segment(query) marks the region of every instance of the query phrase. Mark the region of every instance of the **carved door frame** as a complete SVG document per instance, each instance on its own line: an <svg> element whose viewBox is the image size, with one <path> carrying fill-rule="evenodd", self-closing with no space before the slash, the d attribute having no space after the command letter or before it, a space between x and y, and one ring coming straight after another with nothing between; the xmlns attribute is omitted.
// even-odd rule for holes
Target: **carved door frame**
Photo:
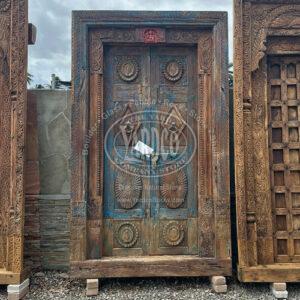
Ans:
<svg viewBox="0 0 300 300"><path fill-rule="evenodd" d="M28 34L28 0L5 0L0 2L0 86L1 116L1 151L0 158L1 178L0 201L1 210L0 219L0 242L2 247L0 250L0 284L19 284L24 280L25 275L23 266L24 218L24 152L26 120L27 80L27 56Z"/></svg>
<svg viewBox="0 0 300 300"><path fill-rule="evenodd" d="M231 275L231 267L229 177L228 112L227 45L227 13L217 12L169 12L82 11L73 13L73 85L71 187L72 196L71 223L71 270L75 277L91 278L127 276L189 276ZM134 257L119 259L101 257L101 252L88 251L96 242L101 248L103 200L102 196L103 160L103 78L103 47L104 43L145 44L159 44L198 45L198 70L199 134L202 138L198 140L199 184L198 200L200 241L198 256L175 256L162 259L151 257ZM122 265L123 269L117 272L109 268L117 264ZM179 269L177 264L190 268ZM174 263L174 269L170 268L170 261ZM146 263L150 268L142 268ZM207 163L209 157L211 162Z"/></svg>
<svg viewBox="0 0 300 300"><path fill-rule="evenodd" d="M300 17L300 0L285 1L281 0L262 1L256 0L235 0L235 28L234 45L235 49L234 60L234 93L235 169L238 248L238 275L240 280L246 282L276 282L299 281L300 275L300 263L276 263L274 259L273 218L271 194L267 122L268 118L268 97L267 60L269 55L283 55L300 54L299 24L291 22Z"/></svg>

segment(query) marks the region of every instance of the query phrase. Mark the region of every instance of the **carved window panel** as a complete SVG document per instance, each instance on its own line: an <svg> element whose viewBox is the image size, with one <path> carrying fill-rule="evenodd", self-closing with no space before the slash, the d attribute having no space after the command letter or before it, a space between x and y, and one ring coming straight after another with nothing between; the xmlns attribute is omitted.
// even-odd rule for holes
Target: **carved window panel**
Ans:
<svg viewBox="0 0 300 300"><path fill-rule="evenodd" d="M299 125L300 73L300 58L296 56L286 57L271 57L268 62L269 102L269 137L270 159L271 177L271 184L274 215L274 225L275 249L276 261L283 262L300 261L298 244L299 242L299 216L298 195L296 192L300 187L300 175L299 152L300 148L299 139ZM275 90L280 92L273 93Z"/></svg>
<svg viewBox="0 0 300 300"><path fill-rule="evenodd" d="M299 206L299 131L299 57L300 53L299 22L300 8L299 1L272 0L268 1L244 0L240 1L234 0L235 18L235 41L234 70L235 82L234 86L235 94L235 170L238 244L239 258L238 272L240 280L246 282L291 282L299 279L299 239L297 227L297 218Z"/></svg>

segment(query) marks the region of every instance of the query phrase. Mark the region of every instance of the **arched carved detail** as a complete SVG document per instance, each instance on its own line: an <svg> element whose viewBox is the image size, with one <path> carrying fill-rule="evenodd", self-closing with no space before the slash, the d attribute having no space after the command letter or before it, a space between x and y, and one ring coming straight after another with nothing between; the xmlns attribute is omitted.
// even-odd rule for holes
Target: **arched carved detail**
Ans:
<svg viewBox="0 0 300 300"><path fill-rule="evenodd" d="M252 38L253 36L252 45L252 49L251 70L252 72L258 69L261 59L265 56L266 48L266 43L269 29L278 27L276 25L282 19L286 21L286 24L281 24L280 28L295 28L295 25L298 29L300 26L297 22L291 22L291 16L296 14L300 14L300 9L299 5L290 5L288 6L283 6L277 7L271 10L265 10L263 14L257 14L252 12L252 16L254 19L252 23ZM289 15L284 19L283 18L285 14Z"/></svg>

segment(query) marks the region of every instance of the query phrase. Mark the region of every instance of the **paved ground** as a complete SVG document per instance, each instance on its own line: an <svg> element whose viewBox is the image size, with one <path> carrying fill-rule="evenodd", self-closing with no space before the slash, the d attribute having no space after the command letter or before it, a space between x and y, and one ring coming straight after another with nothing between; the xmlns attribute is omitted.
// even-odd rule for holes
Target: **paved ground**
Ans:
<svg viewBox="0 0 300 300"><path fill-rule="evenodd" d="M67 273L48 272L43 273L38 273L32 278L30 294L24 299L29 300L46 300L50 299L65 300L97 299L108 300L147 300L151 299L160 300L186 300L208 300L228 299L251 300L270 300L274 298L270 295L269 289L267 284L245 284L237 283L235 280L229 279L229 292L225 295L218 295L211 292L208 279L204 278L168 278L146 279L122 279L118 280L114 279L105 280L101 281L101 291L99 296L90 298L85 297L85 281L81 280L69 280ZM288 284L289 299L296 300L300 300L300 284ZM6 299L6 287L0 285L0 300Z"/></svg>

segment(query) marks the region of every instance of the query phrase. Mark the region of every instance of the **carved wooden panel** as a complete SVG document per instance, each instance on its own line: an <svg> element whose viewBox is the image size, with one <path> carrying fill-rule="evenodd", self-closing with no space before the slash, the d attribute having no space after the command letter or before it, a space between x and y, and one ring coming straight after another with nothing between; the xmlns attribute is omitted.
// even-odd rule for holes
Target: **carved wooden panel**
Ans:
<svg viewBox="0 0 300 300"><path fill-rule="evenodd" d="M300 2L295 0L286 1L276 0L265 1L251 0L235 1L235 81L234 85L235 93L235 163L237 224L239 255L239 278L243 281L254 281L279 282L294 281L296 277L300 275L296 265L290 264L299 262L298 253L298 213L295 204L297 194L299 170L297 160L297 153L299 149L298 114L299 88L299 22Z"/></svg>
<svg viewBox="0 0 300 300"><path fill-rule="evenodd" d="M275 240L274 242L276 261L281 262L300 262L300 229L299 225L300 215L300 192L300 159L299 121L300 75L300 61L299 57L292 57L282 56L278 57L270 58L268 62L268 72L269 92L268 96L269 116L270 123L269 130L270 165L271 171L271 184L274 219L274 232Z"/></svg>
<svg viewBox="0 0 300 300"><path fill-rule="evenodd" d="M21 279L23 270L23 233L24 211L24 181L23 177L24 169L24 143L26 99L27 88L26 84L27 72L27 46L28 40L27 1L3 0L0 3L0 134L1 138L0 153L0 204L1 208L0 215L0 284L15 283L19 283Z"/></svg>
<svg viewBox="0 0 300 300"><path fill-rule="evenodd" d="M218 274L231 274L228 154L228 122L226 39L226 15L222 13L164 12L92 12L74 13L73 66L74 98L72 122L72 212L71 261L72 271L75 276L85 277L87 273L83 270L88 264L89 278L138 275L147 276L209 274L208 262L219 266ZM190 256L203 263L203 268L196 269L197 264L187 270L185 259ZM105 263L112 267L116 261L124 267L108 273L100 266ZM181 267L181 271L173 273L166 271L165 260ZM138 269L135 259L144 259L145 268ZM149 264L158 264L154 273ZM150 26L155 21L155 27Z"/></svg>

